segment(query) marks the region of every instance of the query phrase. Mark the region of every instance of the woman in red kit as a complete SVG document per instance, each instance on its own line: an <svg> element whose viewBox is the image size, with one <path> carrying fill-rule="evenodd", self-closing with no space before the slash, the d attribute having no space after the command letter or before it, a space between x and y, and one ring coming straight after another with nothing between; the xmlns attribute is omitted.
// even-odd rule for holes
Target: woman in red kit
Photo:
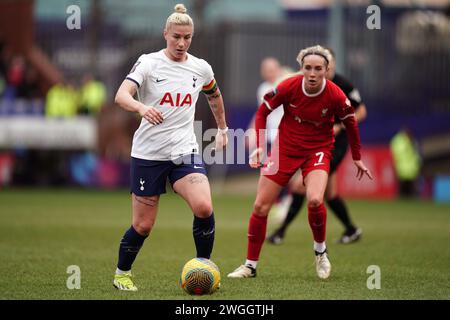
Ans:
<svg viewBox="0 0 450 320"><path fill-rule="evenodd" d="M278 136L271 154L261 171L256 197L248 228L248 246L246 262L227 276L231 278L242 278L255 277L257 264L266 233L268 214L282 187L286 185L298 169L302 169L308 207L308 218L314 240L316 271L319 278L324 279L330 277L331 265L328 258L325 241L326 235L326 209L323 203L324 193L326 188L334 139L333 127L335 115L339 117L345 126L354 162L357 169L357 176L360 180L365 174L372 180L372 175L361 160L359 131L355 117L354 110L346 96L339 87L325 78L332 56L328 50L320 46L313 46L300 51L297 58L303 75L296 75L280 83L275 90L265 95L264 100L256 113L255 128L257 133L257 147L250 157L250 166L254 168L260 167L265 144L264 137L260 130L265 129L266 118L277 106L284 107L284 115L280 123Z"/></svg>

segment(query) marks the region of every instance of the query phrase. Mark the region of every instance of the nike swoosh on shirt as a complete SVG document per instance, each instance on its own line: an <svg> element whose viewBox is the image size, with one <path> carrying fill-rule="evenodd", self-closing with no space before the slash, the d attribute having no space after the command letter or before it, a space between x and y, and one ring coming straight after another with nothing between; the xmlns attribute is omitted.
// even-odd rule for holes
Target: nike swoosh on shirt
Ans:
<svg viewBox="0 0 450 320"><path fill-rule="evenodd" d="M157 83L167 80L167 78L165 79L161 79L157 78L156 81Z"/></svg>
<svg viewBox="0 0 450 320"><path fill-rule="evenodd" d="M298 106L291 104L289 104L290 106L294 108L298 108Z"/></svg>

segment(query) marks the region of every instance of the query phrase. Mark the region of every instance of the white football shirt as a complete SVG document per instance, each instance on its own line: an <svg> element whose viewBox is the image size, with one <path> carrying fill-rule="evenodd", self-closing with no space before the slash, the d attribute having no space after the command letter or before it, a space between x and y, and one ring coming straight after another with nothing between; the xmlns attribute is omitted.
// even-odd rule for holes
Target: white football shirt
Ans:
<svg viewBox="0 0 450 320"><path fill-rule="evenodd" d="M198 153L199 148L194 131L194 122L195 106L202 87L208 85L215 78L211 66L204 60L189 54L186 60L182 62L176 62L169 59L165 54L164 49L157 52L141 55L129 74L127 78L139 86L138 92L140 100L143 104L157 108L162 112L164 120L161 124L153 125L143 118L139 127L134 134L131 155L132 157L149 160L157 160L162 161L175 159L187 154Z"/></svg>

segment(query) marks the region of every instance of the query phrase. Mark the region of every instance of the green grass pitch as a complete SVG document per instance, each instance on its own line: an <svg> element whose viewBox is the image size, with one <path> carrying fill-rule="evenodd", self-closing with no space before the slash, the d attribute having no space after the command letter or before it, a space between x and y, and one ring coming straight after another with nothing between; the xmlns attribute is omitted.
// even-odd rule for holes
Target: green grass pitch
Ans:
<svg viewBox="0 0 450 320"><path fill-rule="evenodd" d="M222 288L212 296L194 297L186 295L179 286L179 277L184 263L196 255L191 232L192 215L182 199L171 193L161 198L159 215L154 229L142 248L133 269L139 292L119 292L113 288L112 281L116 263L119 241L130 224L131 204L128 191L38 190L0 190L0 299L224 299L450 299L450 206L418 201L348 201L353 218L364 231L362 242L350 245L338 245L333 242L343 231L332 213L328 214L328 244L332 270L331 278L324 281L317 278L313 265L312 237L307 220L305 208L289 230L285 243L276 247L264 244L257 279L227 279L226 274L244 262L245 257L247 225L253 199L251 195L214 197L216 220L216 239L212 259L220 268L222 276ZM81 290L69 290L66 286L69 265L78 265L81 270ZM381 273L381 289L367 289L367 268L371 265L379 265ZM269 230L275 225L271 222Z"/></svg>

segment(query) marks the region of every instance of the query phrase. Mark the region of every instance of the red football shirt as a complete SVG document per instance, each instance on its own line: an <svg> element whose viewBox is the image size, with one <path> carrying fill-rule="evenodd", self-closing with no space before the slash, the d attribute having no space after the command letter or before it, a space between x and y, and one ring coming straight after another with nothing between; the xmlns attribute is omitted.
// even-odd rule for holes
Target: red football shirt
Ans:
<svg viewBox="0 0 450 320"><path fill-rule="evenodd" d="M280 153L295 157L303 156L307 152L319 149L332 149L334 141L333 125L335 115L340 118L346 127L353 159L360 160L360 141L359 132L354 114L354 110L349 101L341 89L331 81L325 80L319 93L309 94L304 90L303 75L298 75L287 79L279 84L275 90L266 94L263 102L257 112L255 122L255 130L265 129L266 119L269 113L274 109L279 106L284 108L284 115L279 126L279 143ZM257 140L258 146L262 146L263 134Z"/></svg>

